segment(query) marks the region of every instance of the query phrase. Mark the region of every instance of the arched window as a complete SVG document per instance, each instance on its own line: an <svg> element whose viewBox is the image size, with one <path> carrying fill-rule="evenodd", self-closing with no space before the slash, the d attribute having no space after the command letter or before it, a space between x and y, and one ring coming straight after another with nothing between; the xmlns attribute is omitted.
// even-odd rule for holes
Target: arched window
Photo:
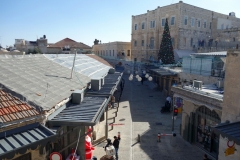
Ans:
<svg viewBox="0 0 240 160"><path fill-rule="evenodd" d="M154 49L154 39L153 36L150 40L150 49Z"/></svg>

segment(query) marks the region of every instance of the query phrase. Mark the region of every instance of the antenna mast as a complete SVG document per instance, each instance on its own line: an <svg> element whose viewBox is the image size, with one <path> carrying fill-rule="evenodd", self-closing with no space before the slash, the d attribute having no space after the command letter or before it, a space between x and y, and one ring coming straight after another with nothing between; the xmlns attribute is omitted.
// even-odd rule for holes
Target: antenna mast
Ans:
<svg viewBox="0 0 240 160"><path fill-rule="evenodd" d="M75 48L75 54L74 58L73 63L71 74L71 80L73 76L73 73L75 62L77 52Z"/></svg>

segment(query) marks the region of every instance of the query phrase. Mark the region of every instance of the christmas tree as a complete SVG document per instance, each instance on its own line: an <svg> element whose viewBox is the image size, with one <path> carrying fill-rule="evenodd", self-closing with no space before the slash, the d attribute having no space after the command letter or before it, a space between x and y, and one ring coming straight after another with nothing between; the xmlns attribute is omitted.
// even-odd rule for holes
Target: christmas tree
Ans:
<svg viewBox="0 0 240 160"><path fill-rule="evenodd" d="M172 43L170 33L167 18L165 24L165 25L163 33L162 40L160 47L159 54L159 58L163 63L164 64L173 64L174 62L174 56Z"/></svg>

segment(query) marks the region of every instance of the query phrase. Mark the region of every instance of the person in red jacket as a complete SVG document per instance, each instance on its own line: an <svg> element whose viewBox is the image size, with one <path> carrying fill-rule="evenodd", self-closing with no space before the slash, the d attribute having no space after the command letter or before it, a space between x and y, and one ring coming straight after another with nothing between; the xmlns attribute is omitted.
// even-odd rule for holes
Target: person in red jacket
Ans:
<svg viewBox="0 0 240 160"><path fill-rule="evenodd" d="M91 142L91 138L87 135L86 134L85 141L85 155L86 153L85 159L87 160L91 160L92 158L92 150L96 149L92 146Z"/></svg>

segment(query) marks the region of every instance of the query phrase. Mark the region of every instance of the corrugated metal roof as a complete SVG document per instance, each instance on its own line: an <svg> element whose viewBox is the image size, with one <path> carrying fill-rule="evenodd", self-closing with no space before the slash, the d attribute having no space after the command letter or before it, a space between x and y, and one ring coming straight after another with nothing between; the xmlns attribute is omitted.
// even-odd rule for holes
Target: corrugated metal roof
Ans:
<svg viewBox="0 0 240 160"><path fill-rule="evenodd" d="M27 150L31 148L35 148L39 145L45 146L46 143L51 140L54 140L56 134L49 129L37 123L33 123L35 124L32 124L17 128L3 132L0 133L0 157L2 158L6 158L11 159L18 153L24 154Z"/></svg>
<svg viewBox="0 0 240 160"><path fill-rule="evenodd" d="M213 127L213 129L216 133L220 134L224 137L227 137L228 139L228 140L236 142L237 145L240 145L240 122L234 122L236 123L223 124L216 127Z"/></svg>
<svg viewBox="0 0 240 160"><path fill-rule="evenodd" d="M71 70L56 63L42 55L36 55L14 56L0 56L0 74L1 72L0 81L0 86L8 92L22 100L27 101L31 106L35 106L44 110L50 110L54 106L63 100L69 97L74 90L79 89L86 87L90 80L87 76L78 73L74 73L72 79L70 79L71 74Z"/></svg>
<svg viewBox="0 0 240 160"><path fill-rule="evenodd" d="M102 63L95 59L85 55L86 54L78 54L76 55L75 64L75 71L91 78L91 79L104 77L105 76L108 74L109 70L111 67ZM45 54L44 56L53 61L61 65L70 69L72 69L73 62L75 54L57 54L59 55L53 54Z"/></svg>
<svg viewBox="0 0 240 160"><path fill-rule="evenodd" d="M82 101L81 104L73 104L69 102L65 107L66 108L60 108L59 112L49 116L48 119L48 123L53 126L66 125L70 126L83 125L95 125L104 111L107 105L108 98L106 97L100 97L91 96L87 97L84 97L83 103Z"/></svg>
<svg viewBox="0 0 240 160"><path fill-rule="evenodd" d="M227 55L227 51L223 51L221 52L214 52L200 53L192 53L191 55L205 56L226 56Z"/></svg>

